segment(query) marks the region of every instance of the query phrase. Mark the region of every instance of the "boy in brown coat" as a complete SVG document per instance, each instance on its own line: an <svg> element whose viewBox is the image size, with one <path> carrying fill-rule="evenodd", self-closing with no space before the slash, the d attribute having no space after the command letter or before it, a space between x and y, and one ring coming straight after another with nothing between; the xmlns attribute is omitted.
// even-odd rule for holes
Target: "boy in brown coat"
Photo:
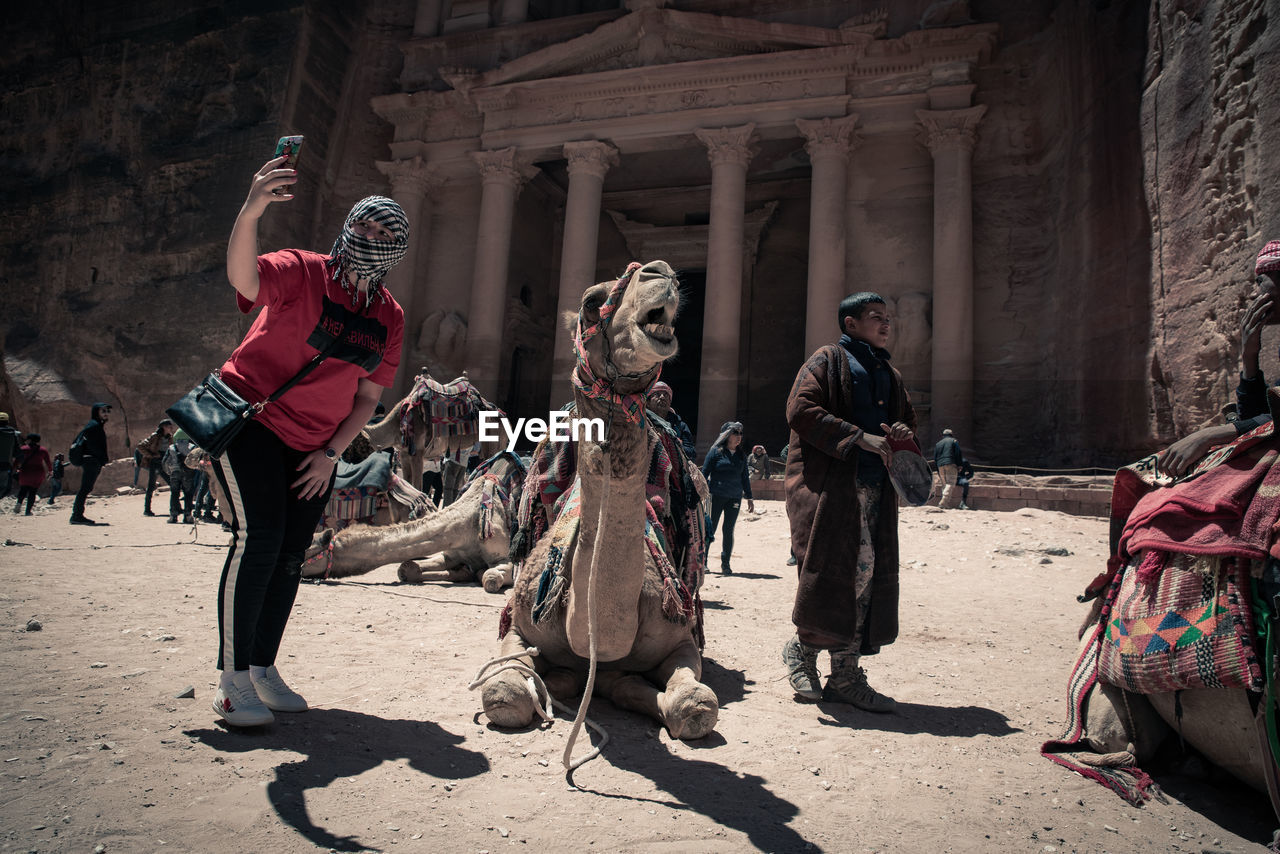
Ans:
<svg viewBox="0 0 1280 854"><path fill-rule="evenodd" d="M798 632L784 646L782 655L792 687L801 699L842 701L875 713L895 710L895 701L871 688L858 660L896 639L898 600L897 496L886 474L893 455L889 440L902 441L914 437L915 417L899 373L890 364L886 346L891 322L884 299L865 291L845 298L838 311L841 339L816 351L799 371L787 403L787 418L791 431L785 474L786 504L799 577L793 617ZM830 650L832 667L824 690L815 662L821 649Z"/></svg>

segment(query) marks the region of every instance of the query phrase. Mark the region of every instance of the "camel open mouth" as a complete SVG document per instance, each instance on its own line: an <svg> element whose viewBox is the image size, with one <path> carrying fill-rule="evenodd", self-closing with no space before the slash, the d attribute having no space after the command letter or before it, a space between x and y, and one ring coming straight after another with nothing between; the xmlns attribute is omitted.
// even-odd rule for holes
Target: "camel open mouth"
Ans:
<svg viewBox="0 0 1280 854"><path fill-rule="evenodd" d="M655 323L649 323L641 327L647 336L665 346L671 344L675 337L674 328L670 325Z"/></svg>

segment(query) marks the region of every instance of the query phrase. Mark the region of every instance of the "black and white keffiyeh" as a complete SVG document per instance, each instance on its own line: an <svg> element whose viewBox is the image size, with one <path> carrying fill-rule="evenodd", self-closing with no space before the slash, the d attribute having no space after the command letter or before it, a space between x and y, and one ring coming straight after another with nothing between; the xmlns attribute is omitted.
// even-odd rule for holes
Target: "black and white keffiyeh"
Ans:
<svg viewBox="0 0 1280 854"><path fill-rule="evenodd" d="M366 306L371 305L375 296L384 299L383 280L387 272L403 259L407 251L409 235L409 223L401 207L394 200L381 196L370 196L355 204L347 216L342 231L333 246L329 263L333 276L351 296L353 306L358 305L359 289L348 280L347 272L354 272L357 279L367 279ZM360 219L378 223L394 235L394 241L377 241L356 233L351 226Z"/></svg>

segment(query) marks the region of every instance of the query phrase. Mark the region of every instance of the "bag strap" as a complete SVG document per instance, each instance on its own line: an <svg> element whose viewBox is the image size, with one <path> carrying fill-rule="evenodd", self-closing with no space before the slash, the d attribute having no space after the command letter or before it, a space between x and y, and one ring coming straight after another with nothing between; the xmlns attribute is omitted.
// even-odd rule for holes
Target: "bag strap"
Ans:
<svg viewBox="0 0 1280 854"><path fill-rule="evenodd" d="M335 350L342 336L336 336L293 376L262 402L253 404L253 409L259 413L270 403L279 398L298 383L310 373Z"/></svg>

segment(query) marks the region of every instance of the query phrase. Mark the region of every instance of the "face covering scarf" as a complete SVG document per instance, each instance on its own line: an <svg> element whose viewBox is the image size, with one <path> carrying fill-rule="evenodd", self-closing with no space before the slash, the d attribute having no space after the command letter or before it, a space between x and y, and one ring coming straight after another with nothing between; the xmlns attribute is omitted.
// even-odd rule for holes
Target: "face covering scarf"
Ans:
<svg viewBox="0 0 1280 854"><path fill-rule="evenodd" d="M387 272L401 260L407 252L409 233L409 223L401 207L393 200L380 196L370 196L357 203L348 214L341 233L333 245L329 265L334 280L339 282L345 291L350 294L352 307L358 306L360 292L356 285L348 280L347 272L353 272L357 278L367 280L366 307L370 306L375 298L387 299L383 289L383 280ZM378 241L355 232L352 225L361 219L378 223L394 236L393 241Z"/></svg>

